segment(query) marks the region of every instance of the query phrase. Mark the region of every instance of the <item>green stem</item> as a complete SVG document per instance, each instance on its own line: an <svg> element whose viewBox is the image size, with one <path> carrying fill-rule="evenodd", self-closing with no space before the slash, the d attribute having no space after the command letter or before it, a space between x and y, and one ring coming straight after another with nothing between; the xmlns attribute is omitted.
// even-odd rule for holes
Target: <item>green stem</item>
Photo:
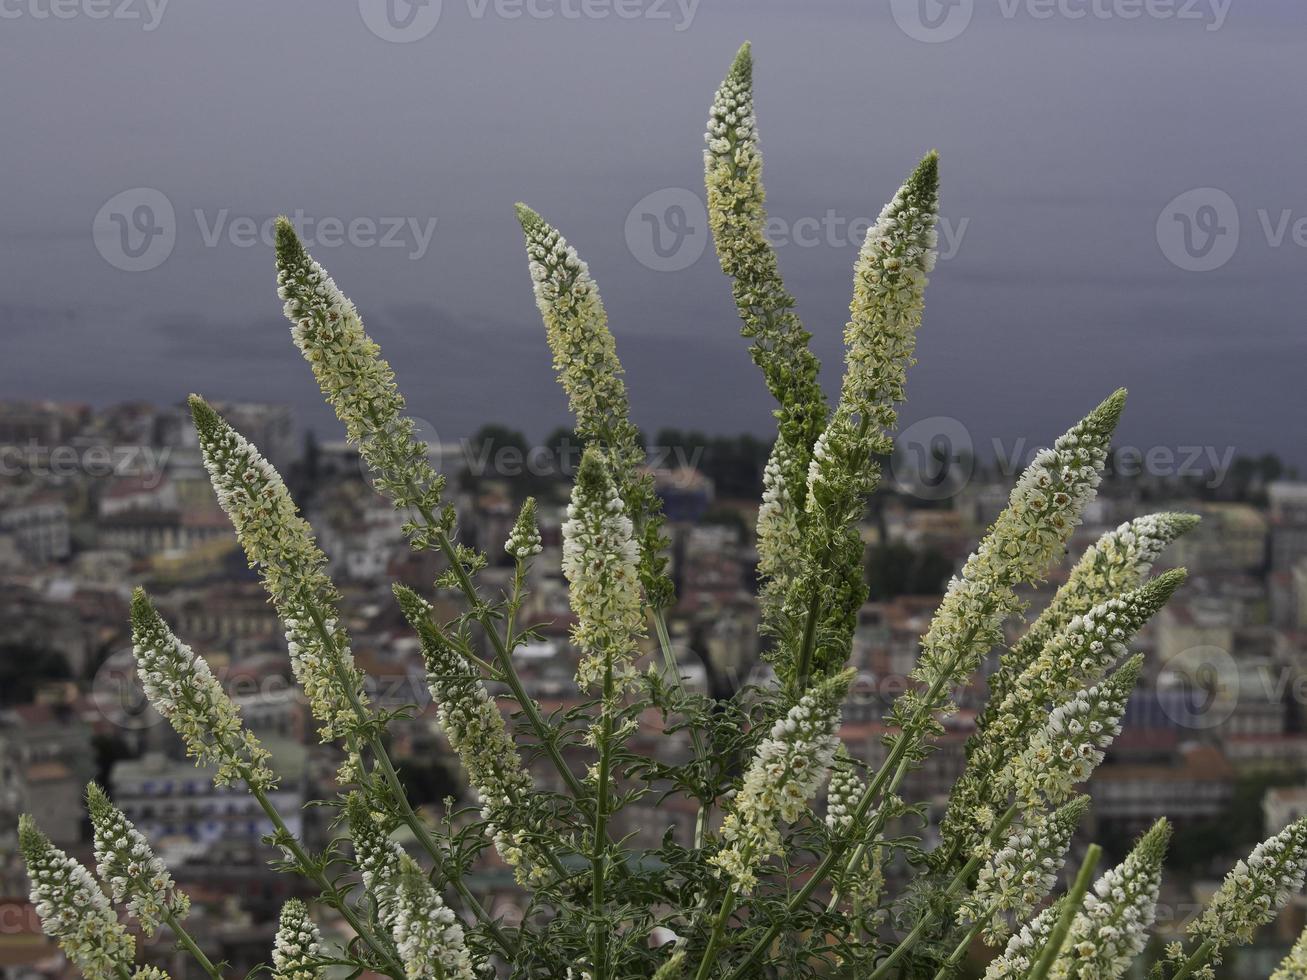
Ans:
<svg viewBox="0 0 1307 980"><path fill-rule="evenodd" d="M289 830L280 814L263 791L250 786L250 791L278 832L278 842L290 851L302 874L309 878L320 889L327 904L338 911L354 931L384 962L386 974L398 980L403 980L405 975L403 967L393 953L378 940L361 920L346 899L304 850L300 843Z"/></svg>
<svg viewBox="0 0 1307 980"><path fill-rule="evenodd" d="M371 730L373 716L360 700L352 679L344 669L340 657L332 657L332 667L356 717L368 733L365 738L373 755L375 768L380 770L402 819L445 878L455 889L471 911L506 955L513 955L513 944L467 887L444 853L431 838L425 826L412 808L395 768L378 734ZM323 645L338 653L335 637L327 627L312 597L306 597L304 605Z"/></svg>
<svg viewBox="0 0 1307 980"><path fill-rule="evenodd" d="M462 592L472 607L472 613L491 640L504 681L521 708L537 738L544 747L563 781L578 801L584 798L585 792L580 782L567 765L562 756L553 733L540 714L538 707L528 695L512 662L511 654L489 614L481 602L474 586L445 531L437 523L427 507L419 509L430 530L435 533L438 548L446 557Z"/></svg>
<svg viewBox="0 0 1307 980"><path fill-rule="evenodd" d="M1203 965L1215 947L1213 940L1206 940L1198 948L1185 962L1179 971L1170 980L1183 980L1188 977L1197 969Z"/></svg>
<svg viewBox="0 0 1307 980"><path fill-rule="evenodd" d="M862 824L871 805L880 795L895 772L895 787L907 769L899 770L900 762L904 762L909 743L909 729L919 727L934 710L933 704L946 685L951 670L943 670L931 685L923 699L922 707L914 715L908 727L901 732L886 760L860 798L853 815L852 828L848 834L835 843L802 887L795 893L787 904L785 911L754 944L746 958L728 975L727 980L743 980L752 964L765 953L781 930L783 922L791 918L797 910L803 907L848 851L853 840L863 840L868 835Z"/></svg>
<svg viewBox="0 0 1307 980"><path fill-rule="evenodd" d="M163 920L167 923L182 946L186 948L204 971L213 980L223 980L220 972L210 960L171 911L165 910L162 915Z"/></svg>
<svg viewBox="0 0 1307 980"><path fill-rule="evenodd" d="M984 926L984 921L980 920L973 924L935 975L934 980L946 980L955 973L976 937Z"/></svg>
<svg viewBox="0 0 1307 980"><path fill-rule="evenodd" d="M735 893L733 888L728 884L717 914L714 919L708 941L693 980L706 980L712 968L719 947L721 943L735 905Z"/></svg>
<svg viewBox="0 0 1307 980"><path fill-rule="evenodd" d="M880 980L916 943L939 918L939 913L932 908L923 913L909 934L877 968L867 980ZM967 882L982 862L987 849L980 849L951 881L940 896L940 905L945 905ZM1017 807L1012 804L996 824L988 839L995 845L1016 817Z"/></svg>
<svg viewBox="0 0 1307 980"><path fill-rule="evenodd" d="M1043 952L1028 976L1026 980L1044 980L1063 947L1075 916L1082 904L1101 855L1101 848L1096 844L1090 844L1058 920Z"/></svg>
<svg viewBox="0 0 1307 980"><path fill-rule="evenodd" d="M605 669L597 780L597 795L592 846L592 911L595 918L592 955L595 980L605 980L607 973L606 938L604 926L604 915L606 876L607 821L610 802L610 776L613 728L612 721L614 690L612 661L610 655L605 658Z"/></svg>
<svg viewBox="0 0 1307 980"><path fill-rule="evenodd" d="M684 694L684 686L668 629L663 608L657 607L651 610L655 629L666 668L672 675L679 690ZM696 818L694 836L694 846L696 850L702 848L710 817L711 801L702 800ZM707 757L700 730L695 725L690 730L696 761L701 762Z"/></svg>

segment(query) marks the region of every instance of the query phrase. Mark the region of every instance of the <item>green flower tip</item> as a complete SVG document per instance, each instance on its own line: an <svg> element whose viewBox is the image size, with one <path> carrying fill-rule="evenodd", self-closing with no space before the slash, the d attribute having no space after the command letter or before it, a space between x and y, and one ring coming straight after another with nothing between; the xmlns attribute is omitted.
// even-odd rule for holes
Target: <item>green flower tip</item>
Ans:
<svg viewBox="0 0 1307 980"><path fill-rule="evenodd" d="M1187 569L1182 567L1167 571L1153 579L1139 589L1139 598L1147 607L1153 611L1161 608L1187 579Z"/></svg>
<svg viewBox="0 0 1307 980"><path fill-rule="evenodd" d="M420 596L410 588L400 583L394 583L391 588L405 616L413 626L427 617L427 606Z"/></svg>
<svg viewBox="0 0 1307 980"><path fill-rule="evenodd" d="M202 397L193 393L187 399L196 430L203 437L213 435L223 424L221 417Z"/></svg>
<svg viewBox="0 0 1307 980"><path fill-rule="evenodd" d="M1078 824L1088 810L1091 799L1087 794L1081 794L1062 806L1054 815L1055 819L1064 819L1072 824Z"/></svg>
<svg viewBox="0 0 1307 980"><path fill-rule="evenodd" d="M307 254L291 221L284 215L276 218L276 236L275 247L277 264L282 267L286 267L301 264L307 260Z"/></svg>
<svg viewBox="0 0 1307 980"><path fill-rule="evenodd" d="M18 831L20 848L26 860L30 862L50 847L50 842L40 830L35 820L31 814L24 813L19 816Z"/></svg>
<svg viewBox="0 0 1307 980"><path fill-rule="evenodd" d="M937 150L931 150L917 166L909 179L909 186L914 195L921 195L932 196L937 193L939 185L939 154Z"/></svg>
<svg viewBox="0 0 1307 980"><path fill-rule="evenodd" d="M1173 536L1172 539L1179 537L1196 527L1202 520L1200 515L1177 512L1163 514L1167 525Z"/></svg>
<svg viewBox="0 0 1307 980"><path fill-rule="evenodd" d="M131 621L134 633L141 629L154 626L158 620L158 614L147 594L143 588L139 586L133 589L131 604Z"/></svg>
<svg viewBox="0 0 1307 980"><path fill-rule="evenodd" d="M576 487L592 495L606 495L611 488L611 481L603 454L597 447L589 446L584 450L575 481Z"/></svg>
<svg viewBox="0 0 1307 980"><path fill-rule="evenodd" d="M524 232L528 235L547 226L539 214L524 203L519 202L514 205L517 218Z"/></svg>
<svg viewBox="0 0 1307 980"><path fill-rule="evenodd" d="M753 65L751 51L751 42L745 41L739 49L733 61L728 77L731 81L751 85Z"/></svg>
<svg viewBox="0 0 1307 980"><path fill-rule="evenodd" d="M86 786L86 798L88 810L93 821L113 813L114 807L102 788L92 780Z"/></svg>
<svg viewBox="0 0 1307 980"><path fill-rule="evenodd" d="M1116 687L1126 694L1132 690L1139 677L1145 657L1141 652L1133 656L1112 674L1109 680Z"/></svg>
<svg viewBox="0 0 1307 980"><path fill-rule="evenodd" d="M1114 431L1120 420L1127 398L1127 389L1119 388L1092 411L1086 421L1095 431L1107 435Z"/></svg>
<svg viewBox="0 0 1307 980"><path fill-rule="evenodd" d="M848 667L840 672L818 682L812 689L813 698L819 703L837 706L842 703L857 672L854 667Z"/></svg>
<svg viewBox="0 0 1307 980"><path fill-rule="evenodd" d="M1141 862L1150 868L1161 868L1172 833L1172 826L1165 817L1159 819L1144 835L1140 837L1132 852L1138 856Z"/></svg>

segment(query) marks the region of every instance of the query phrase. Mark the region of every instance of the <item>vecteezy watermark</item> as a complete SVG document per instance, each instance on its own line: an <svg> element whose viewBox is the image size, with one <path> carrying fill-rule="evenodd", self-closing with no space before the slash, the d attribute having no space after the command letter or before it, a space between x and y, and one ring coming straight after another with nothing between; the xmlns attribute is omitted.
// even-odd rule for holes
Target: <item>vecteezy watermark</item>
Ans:
<svg viewBox="0 0 1307 980"><path fill-rule="evenodd" d="M1024 18L1037 21L1059 19L1066 20L1131 21L1143 19L1199 23L1208 31L1218 31L1225 23L1233 0L997 0L996 6L1001 18L1008 21ZM927 43L943 43L959 37L971 25L976 7L975 0L890 0L891 13L899 28L911 38Z"/></svg>
<svg viewBox="0 0 1307 980"><path fill-rule="evenodd" d="M690 27L697 12L699 0L465 0L468 15L476 21L491 18L510 21L522 19L539 20L636 20L669 22L675 31L682 32ZM359 8L364 24L377 38L394 43L411 43L423 39L434 31L442 15L442 0L359 0Z"/></svg>
<svg viewBox="0 0 1307 980"><path fill-rule="evenodd" d="M895 440L895 449L890 458L889 475L898 491L925 500L937 501L953 498L970 482L975 470L974 446L969 430L956 418L939 416L920 420L906 427Z"/></svg>
<svg viewBox="0 0 1307 980"><path fill-rule="evenodd" d="M171 200L160 190L140 186L113 195L98 211L92 223L93 240L101 256L114 267L129 272L144 272L158 267L170 256L178 241L179 223ZM311 216L299 209L288 216L307 248L406 248L408 259L421 261L431 245L438 219L434 217L400 216ZM200 242L205 248L275 246L275 216L234 214L228 207L214 210L196 209L191 212Z"/></svg>
<svg viewBox="0 0 1307 980"><path fill-rule="evenodd" d="M1041 447L1024 438L1009 441L993 437L980 452L970 432L960 420L943 415L916 421L897 434L888 466L888 476L898 492L931 501L948 500L963 491L976 477L982 457L992 465L996 478L1011 481L1031 463ZM1110 468L1117 477L1187 481L1213 490L1223 484L1236 458L1237 448L1200 445L1143 447L1124 444L1114 448Z"/></svg>
<svg viewBox="0 0 1307 980"><path fill-rule="evenodd" d="M0 19L68 20L77 18L139 22L144 32L153 32L158 26L170 0L0 0Z"/></svg>
<svg viewBox="0 0 1307 980"><path fill-rule="evenodd" d="M1208 272L1221 268L1235 256L1241 244L1258 237L1242 233L1248 223L1241 219L1239 206L1228 193L1218 188L1204 187L1187 191L1172 199L1159 215L1156 225L1157 240L1163 254L1173 265L1185 271ZM1307 215L1300 215L1288 208L1257 208L1255 226L1266 248L1277 249L1289 244L1307 250Z"/></svg>
<svg viewBox="0 0 1307 980"><path fill-rule="evenodd" d="M167 196L153 188L139 187L122 191L105 202L93 219L92 233L95 246L103 258L116 268L131 272L148 271L161 265L172 252L176 242L177 226L174 208Z"/></svg>
<svg viewBox="0 0 1307 980"><path fill-rule="evenodd" d="M139 478L141 489L154 490L162 482L172 451L171 447L157 447L142 445L102 445L83 447L66 445L52 446L31 440L25 444L0 444L0 477L32 476L43 479L82 476L101 478L132 476Z"/></svg>
<svg viewBox="0 0 1307 980"><path fill-rule="evenodd" d="M709 238L708 216L702 195L685 188L673 187L656 190L640 199L628 212L624 226L624 237L631 255L645 267L657 272L676 272L692 266L704 254ZM768 217L763 229L764 236L773 247L813 248L818 247L844 248L861 246L868 231L875 223L875 217L847 216L828 208L820 215L807 215L792 219L775 216ZM939 259L946 261L957 256L970 226L970 218L954 220L941 216L937 226L939 237Z"/></svg>
<svg viewBox="0 0 1307 980"><path fill-rule="evenodd" d="M705 204L700 196L684 188L663 188L641 198L629 211L624 225L624 235L628 248L637 261L653 271L673 272L685 269L697 262L705 250L709 235L708 218Z"/></svg>

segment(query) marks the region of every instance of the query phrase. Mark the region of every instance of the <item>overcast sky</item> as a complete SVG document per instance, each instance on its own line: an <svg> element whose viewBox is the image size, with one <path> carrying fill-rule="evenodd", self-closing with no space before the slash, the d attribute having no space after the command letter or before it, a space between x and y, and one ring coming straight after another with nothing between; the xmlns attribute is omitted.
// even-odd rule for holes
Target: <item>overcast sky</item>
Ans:
<svg viewBox="0 0 1307 980"><path fill-rule="evenodd" d="M946 254L933 279L904 419L962 418L980 450L1054 435L1119 384L1133 392L1120 440L1128 445L1278 451L1303 464L1306 341L1307 171L1307 5L1300 0L976 0L801 0L447 0L416 8L398 0L244 0L0 0L0 248L2 264L0 397L171 401L194 389L214 398L287 401L326 435L336 432L286 331L259 225L278 212L305 214L315 253L354 300L397 369L414 411L448 439L495 420L539 436L567 419L532 300L512 203L524 199L565 232L598 278L624 360L638 424L768 434L770 409L711 250L699 212L702 131L710 98L741 40L754 41L759 123L782 269L835 388L857 236L927 149L941 150Z"/></svg>

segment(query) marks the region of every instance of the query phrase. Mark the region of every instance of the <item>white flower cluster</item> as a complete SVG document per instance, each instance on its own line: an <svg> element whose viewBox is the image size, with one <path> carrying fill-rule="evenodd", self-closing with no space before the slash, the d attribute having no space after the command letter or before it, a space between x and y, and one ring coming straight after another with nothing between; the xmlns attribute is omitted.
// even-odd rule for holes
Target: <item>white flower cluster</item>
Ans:
<svg viewBox="0 0 1307 980"><path fill-rule="evenodd" d="M1307 818L1301 818L1274 836L1259 844L1246 859L1238 862L1209 901L1203 913L1188 929L1189 937L1196 943L1211 942L1213 946L1213 962L1220 962L1220 951L1231 944L1250 942L1256 930L1272 921L1293 896L1302 890L1307 869Z"/></svg>
<svg viewBox="0 0 1307 980"><path fill-rule="evenodd" d="M1268 980L1307 980L1307 930L1303 931L1288 954Z"/></svg>
<svg viewBox="0 0 1307 980"><path fill-rule="evenodd" d="M44 932L57 940L66 955L89 980L108 980L131 970L135 952L135 942L124 926L120 924L106 896L87 869L56 847L39 831L30 815L23 814L19 822L19 842L31 884L30 898L41 921Z"/></svg>
<svg viewBox="0 0 1307 980"><path fill-rule="evenodd" d="M171 875L161 859L155 855L146 839L94 782L87 786L87 802L93 829L94 851L98 874L116 903L126 903L128 913L138 920L145 935L152 936L166 917L181 919L189 910L189 898L177 889Z"/></svg>
<svg viewBox="0 0 1307 980"><path fill-rule="evenodd" d="M538 883L546 870L522 834L511 829L509 814L513 808L525 805L534 789L499 709L474 670L441 636L431 621L431 605L411 590L397 584L394 590L405 615L419 637L429 685L437 709L439 725L460 760L479 798L488 831L501 857L509 864L522 884Z"/></svg>
<svg viewBox="0 0 1307 980"><path fill-rule="evenodd" d="M292 325L292 337L310 365L321 390L374 474L376 485L400 507L422 509L430 517L438 507L444 482L430 464L428 447L414 437L415 422L402 414L405 406L390 365L379 356L379 348L366 333L354 304L343 294L320 264L307 255L290 221L280 217L277 224L277 285L286 316ZM426 530L411 524L406 530L416 546L427 546Z"/></svg>
<svg viewBox="0 0 1307 980"><path fill-rule="evenodd" d="M1101 876L1085 897L1083 906L1073 919L1064 944L1049 973L1050 980L1114 980L1124 975L1147 943L1149 930L1154 920L1163 862L1171 831L1165 819L1158 821L1139 841L1124 861Z"/></svg>
<svg viewBox="0 0 1307 980"><path fill-rule="evenodd" d="M1053 709L1044 726L1012 762L1007 777L1015 787L1018 800L1027 806L1037 806L1041 798L1055 805L1067 798L1075 785L1087 779L1102 759L1106 749L1120 731L1120 721L1142 665L1142 655L1136 655L1099 684L1079 692L1072 698Z"/></svg>
<svg viewBox="0 0 1307 980"><path fill-rule="evenodd" d="M453 911L443 904L419 866L407 854L400 857L399 878L392 891L392 933L408 980L473 980L476 976L472 958L464 943L464 931Z"/></svg>
<svg viewBox="0 0 1307 980"><path fill-rule="evenodd" d="M272 952L273 970L272 974L273 980L320 980L324 970L316 962L321 951L322 938L317 926L310 917L307 906L300 899L289 899L282 907Z"/></svg>
<svg viewBox="0 0 1307 980"><path fill-rule="evenodd" d="M990 963L984 976L984 980L1016 980L1027 976L1043 951L1060 917L1066 901L1064 897L1039 913L1035 918L1015 932L1008 941L1002 953Z"/></svg>
<svg viewBox="0 0 1307 980"><path fill-rule="evenodd" d="M854 812L857 803L863 792L863 784L853 766L846 748L841 741L838 746L834 764L831 769L827 793L827 805L825 821L827 828L833 832L840 831L846 832L852 829Z"/></svg>
<svg viewBox="0 0 1307 980"><path fill-rule="evenodd" d="M749 894L756 885L755 868L770 858L781 853L784 846L777 822L793 823L801 817L825 780L839 744L836 734L840 721L842 704L854 673L851 669L816 683L787 714L773 725L769 737L760 743L722 827L722 836L730 844L709 860L724 872L740 894Z"/></svg>
<svg viewBox="0 0 1307 980"><path fill-rule="evenodd" d="M524 233L535 300L543 319L555 369L576 421L576 432L584 443L602 446L610 457L616 484L625 489L646 457L635 426L629 421L629 405L620 363L599 292L585 262L560 234L531 209L519 203L516 211Z"/></svg>
<svg viewBox="0 0 1307 980"><path fill-rule="evenodd" d="M534 498L528 497L524 502L515 523L505 544L505 550L509 556L518 561L524 561L542 553L542 540L536 520L536 503Z"/></svg>
<svg viewBox="0 0 1307 980"><path fill-rule="evenodd" d="M607 669L611 668L620 688L628 682L636 650L635 637L644 630L637 568L638 554L631 521L600 453L590 446L583 455L562 530L563 539L562 570L570 585L569 600L578 621L572 635L582 654L576 679L583 690L601 686Z"/></svg>
<svg viewBox="0 0 1307 980"><path fill-rule="evenodd" d="M131 616L133 649L144 691L152 706L172 725L184 742L188 754L199 764L216 766L215 783L222 786L240 779L259 792L272 788L278 780L267 764L270 754L252 733L242 726L239 711L211 671L206 661L177 639L140 588L133 592Z"/></svg>
<svg viewBox="0 0 1307 980"><path fill-rule="evenodd" d="M905 397L906 376L923 316L925 291L936 260L938 207L938 154L930 153L882 211L876 223L868 231L855 264L853 297L845 330L846 364L839 405L815 446L809 468L807 489L810 497L820 484L852 484L835 494L841 507L851 491L860 494L871 490L878 475L872 456L892 450L890 433L897 420L895 405Z"/></svg>
<svg viewBox="0 0 1307 980"><path fill-rule="evenodd" d="M189 399L203 459L221 507L228 514L252 568L256 566L284 624L292 668L307 697L324 742L354 729L367 702L362 676L354 664L347 637L339 627L335 605L338 594L322 569L327 560L315 543L309 524L300 516L280 476L261 454L197 395Z"/></svg>
<svg viewBox="0 0 1307 980"><path fill-rule="evenodd" d="M1087 549L1049 603L1012 649L1004 654L999 669L987 680L993 694L986 715L993 715L1011 683L1025 670L1051 640L1064 630L1076 616L1085 614L1108 599L1120 597L1141 584L1157 559L1169 544L1196 525L1198 516L1179 513L1160 513L1140 517L1103 534L1096 543Z"/></svg>
<svg viewBox="0 0 1307 980"><path fill-rule="evenodd" d="M986 739L1000 746L1009 746L1028 730L1032 719L1042 717L1046 705L1060 703L1079 687L1097 680L1108 668L1126 655L1130 639L1166 602L1187 578L1184 569L1174 569L1121 597L1107 600L1086 613L1073 618L1066 628L1051 640L1018 678L1011 691L1002 700Z"/></svg>
<svg viewBox="0 0 1307 980"><path fill-rule="evenodd" d="M1125 642L1157 611L1184 580L1184 571L1168 572L1143 588L1136 588L1164 547L1198 520L1183 514L1156 514L1130 522L1103 536L1079 561L1056 596L1020 641L1002 656L999 669L987 678L991 695L966 746L967 766L953 787L941 834L951 846L965 848L977 833L971 816L979 807L999 805L995 793L1003 787L993 778L1018 744L1045 718L1046 706L1066 699L1077 687L1094 681L1113 661L1126 653Z"/></svg>
<svg viewBox="0 0 1307 980"><path fill-rule="evenodd" d="M739 51L710 108L705 137L705 182L708 217L722 272L731 277L733 294L743 326L742 334L753 341L749 350L777 404L778 438L783 447L784 478L796 511L805 506L803 481L812 446L827 421L826 397L818 381L819 363L809 348L810 335L794 311L795 301L784 287L774 250L766 234L765 194L762 182L762 161L753 106L751 48L746 42Z"/></svg>
<svg viewBox="0 0 1307 980"><path fill-rule="evenodd" d="M384 816L371 812L362 798L355 794L348 799L346 809L357 865L365 887L375 902L380 920L390 931L398 947L408 980L475 980L478 971L466 946L463 929L416 863L392 840L382 824Z"/></svg>
<svg viewBox="0 0 1307 980"><path fill-rule="evenodd" d="M1008 507L1001 513L975 553L966 562L960 576L953 579L925 637L914 677L928 685L941 678L953 683L971 674L984 654L1001 638L1001 621L1018 607L1014 586L1041 579L1078 524L1084 507L1095 495L1111 437L1124 406L1125 392L1117 391L1054 443L1054 448L1041 451L1023 473L1011 493Z"/></svg>
<svg viewBox="0 0 1307 980"><path fill-rule="evenodd" d="M802 553L803 544L799 528L798 504L788 486L786 473L793 469L792 453L783 441L778 439L774 445L763 473L763 494L757 517L756 528L759 576L768 580L772 590L782 591Z"/></svg>
<svg viewBox="0 0 1307 980"><path fill-rule="evenodd" d="M1014 828L980 871L972 893L959 909L960 917L964 922L986 922L985 937L993 944L1010 933L1007 913L1016 921L1023 921L1043 898L1051 892L1065 859L1070 840L1088 806L1088 797L1080 796L1051 814L1028 812L1021 826Z"/></svg>
<svg viewBox="0 0 1307 980"><path fill-rule="evenodd" d="M137 968L131 975L131 980L171 980L169 974L165 971L155 966L145 965Z"/></svg>

